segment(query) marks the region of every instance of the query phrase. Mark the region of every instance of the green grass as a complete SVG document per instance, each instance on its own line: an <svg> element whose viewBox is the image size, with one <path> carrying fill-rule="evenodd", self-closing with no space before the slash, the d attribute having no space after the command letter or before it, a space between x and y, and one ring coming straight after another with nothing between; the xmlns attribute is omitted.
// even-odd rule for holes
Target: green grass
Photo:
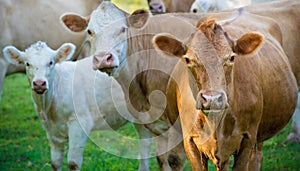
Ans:
<svg viewBox="0 0 300 171"><path fill-rule="evenodd" d="M44 170L51 170L50 161L50 149L49 144L46 138L45 132L40 122L35 113L31 96L31 91L25 75L21 74L16 74L5 78L2 101L0 103L0 158L1 170L35 170L39 171ZM263 170L270 171L278 170L293 171L300 171L300 144L294 143L286 145L282 144L289 132L290 128L290 124L276 136L265 142L263 151L264 157ZM136 170L138 167L138 160L121 158L106 152L102 149L95 145L92 141L88 140L85 149L82 170ZM131 124L128 124L117 131L121 134L133 137L135 136L135 130ZM158 166L155 158L150 159L151 170L158 170ZM67 168L66 154L65 152L64 169L65 171ZM190 165L187 163L184 170L191 170ZM214 170L214 167L210 163L209 170ZM126 147L127 143L118 145ZM102 135L101 131L95 133Z"/></svg>

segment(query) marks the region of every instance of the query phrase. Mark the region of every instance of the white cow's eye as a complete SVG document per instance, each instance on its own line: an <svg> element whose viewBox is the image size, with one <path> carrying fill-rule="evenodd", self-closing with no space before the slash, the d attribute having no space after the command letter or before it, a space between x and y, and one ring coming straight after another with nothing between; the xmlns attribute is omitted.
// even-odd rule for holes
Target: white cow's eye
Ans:
<svg viewBox="0 0 300 171"><path fill-rule="evenodd" d="M30 64L27 62L24 64L28 67L30 67Z"/></svg>
<svg viewBox="0 0 300 171"><path fill-rule="evenodd" d="M49 66L51 66L55 63L52 61L50 61L48 65Z"/></svg>
<svg viewBox="0 0 300 171"><path fill-rule="evenodd" d="M126 28L124 27L121 28L121 33L124 33L126 30Z"/></svg>
<svg viewBox="0 0 300 171"><path fill-rule="evenodd" d="M92 36L93 34L93 33L89 28L87 31L88 35Z"/></svg>

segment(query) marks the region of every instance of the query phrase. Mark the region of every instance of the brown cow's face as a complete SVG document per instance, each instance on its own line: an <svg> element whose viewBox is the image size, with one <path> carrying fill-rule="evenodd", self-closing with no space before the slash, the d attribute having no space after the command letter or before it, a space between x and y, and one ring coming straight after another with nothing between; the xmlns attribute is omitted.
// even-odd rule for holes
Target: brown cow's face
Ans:
<svg viewBox="0 0 300 171"><path fill-rule="evenodd" d="M234 42L229 38L220 25L216 24L214 20L209 20L199 24L196 32L190 37L187 43L183 43L169 35L159 35L155 37L153 41L156 49L182 58L183 62L187 65L197 83L198 89L201 90L197 93L196 104L196 108L207 114L211 112L214 113L219 113L228 107L228 99L227 94L231 89L232 75L235 58L237 58L241 55L247 55L255 52L262 45L263 37L257 33L247 33L235 42Z"/></svg>
<svg viewBox="0 0 300 171"><path fill-rule="evenodd" d="M235 54L231 48L227 40L221 27L217 25L212 26L206 25L201 28L190 38L189 42L186 46L187 52L182 58L189 68L193 76L197 81L197 85L199 90L196 101L196 108L203 111L204 113L215 112L219 113L224 110L228 106L228 102L226 93L228 84L231 82L232 68L234 62L234 58Z"/></svg>

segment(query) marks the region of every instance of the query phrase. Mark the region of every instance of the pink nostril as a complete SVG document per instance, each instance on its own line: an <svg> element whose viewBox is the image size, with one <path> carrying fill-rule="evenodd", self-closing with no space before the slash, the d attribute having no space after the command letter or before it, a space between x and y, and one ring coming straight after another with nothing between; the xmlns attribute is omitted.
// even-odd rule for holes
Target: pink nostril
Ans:
<svg viewBox="0 0 300 171"><path fill-rule="evenodd" d="M107 53L109 54L106 54L106 59L108 62L113 60L113 57L111 53Z"/></svg>

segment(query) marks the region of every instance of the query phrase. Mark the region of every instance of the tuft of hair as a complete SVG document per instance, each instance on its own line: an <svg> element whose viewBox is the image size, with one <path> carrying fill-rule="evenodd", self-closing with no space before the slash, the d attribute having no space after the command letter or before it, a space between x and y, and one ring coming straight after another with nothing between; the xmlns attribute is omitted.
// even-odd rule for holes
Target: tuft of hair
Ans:
<svg viewBox="0 0 300 171"><path fill-rule="evenodd" d="M209 41L213 41L216 27L219 26L216 22L217 21L213 18L208 18L210 17L203 19L198 22L197 27L198 30L204 33L204 34L208 39Z"/></svg>
<svg viewBox="0 0 300 171"><path fill-rule="evenodd" d="M45 48L48 47L46 43L41 41L39 41L33 44L24 51L26 52L30 52L35 51L36 52L40 51Z"/></svg>

